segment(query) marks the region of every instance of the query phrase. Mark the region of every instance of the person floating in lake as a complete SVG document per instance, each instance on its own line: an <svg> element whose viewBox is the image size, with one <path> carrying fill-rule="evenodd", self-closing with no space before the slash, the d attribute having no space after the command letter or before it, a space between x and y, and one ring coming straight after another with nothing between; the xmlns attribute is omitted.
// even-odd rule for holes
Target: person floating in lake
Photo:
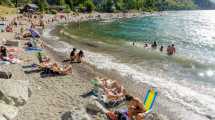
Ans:
<svg viewBox="0 0 215 120"><path fill-rule="evenodd" d="M163 52L164 47L162 45L160 48L160 52Z"/></svg>
<svg viewBox="0 0 215 120"><path fill-rule="evenodd" d="M157 48L157 42L155 40L154 43L150 46L155 49Z"/></svg>
<svg viewBox="0 0 215 120"><path fill-rule="evenodd" d="M145 42L144 48L148 48L148 44L146 43Z"/></svg>
<svg viewBox="0 0 215 120"><path fill-rule="evenodd" d="M81 49L77 55L76 54L76 59L77 63L81 63L82 61L83 56L84 58L84 53Z"/></svg>
<svg viewBox="0 0 215 120"><path fill-rule="evenodd" d="M70 59L72 63L75 59L76 57L76 48L73 48L73 49L70 54Z"/></svg>

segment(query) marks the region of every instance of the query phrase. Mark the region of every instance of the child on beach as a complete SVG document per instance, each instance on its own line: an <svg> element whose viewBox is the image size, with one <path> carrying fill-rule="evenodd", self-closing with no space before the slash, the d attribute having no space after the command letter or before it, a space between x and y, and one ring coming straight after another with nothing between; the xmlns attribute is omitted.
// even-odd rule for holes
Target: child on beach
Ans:
<svg viewBox="0 0 215 120"><path fill-rule="evenodd" d="M70 54L70 59L72 63L75 59L76 55L76 48L73 48L73 49Z"/></svg>
<svg viewBox="0 0 215 120"><path fill-rule="evenodd" d="M76 56L77 63L81 63L82 61L83 56L84 58L84 53L81 49L78 54Z"/></svg>

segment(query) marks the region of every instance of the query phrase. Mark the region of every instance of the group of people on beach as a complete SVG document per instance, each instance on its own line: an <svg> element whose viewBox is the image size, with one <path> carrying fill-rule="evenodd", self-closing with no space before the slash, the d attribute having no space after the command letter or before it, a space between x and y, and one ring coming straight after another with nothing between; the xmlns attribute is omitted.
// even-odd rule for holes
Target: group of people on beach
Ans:
<svg viewBox="0 0 215 120"><path fill-rule="evenodd" d="M127 109L126 109L122 111L105 111L106 114L110 120L130 120L128 119L135 120L144 120L144 114L146 111L144 107L144 103L137 97L135 97L127 93L124 87L118 81L110 79L99 77L98 77L95 79L99 82L95 85L100 88L101 88L103 92L106 97L103 96L104 101L119 101L123 99L126 101L127 101ZM124 119L121 118L124 117ZM98 87L97 90L98 92ZM98 94L97 96L99 96Z"/></svg>
<svg viewBox="0 0 215 120"><path fill-rule="evenodd" d="M83 56L84 58L84 52L81 50L77 53L76 54L77 50L78 49L74 48L73 49L70 53L70 62L72 63L76 62L77 63L81 63L82 61Z"/></svg>

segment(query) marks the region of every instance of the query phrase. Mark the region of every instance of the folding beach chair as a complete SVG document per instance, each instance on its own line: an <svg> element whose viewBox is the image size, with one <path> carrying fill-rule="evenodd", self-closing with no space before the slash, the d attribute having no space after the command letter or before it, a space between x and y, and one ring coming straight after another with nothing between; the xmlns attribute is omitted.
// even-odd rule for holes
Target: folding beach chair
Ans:
<svg viewBox="0 0 215 120"><path fill-rule="evenodd" d="M154 104L157 96L158 94L158 93L157 89L151 88L147 90L146 96L144 100L144 106L146 110L145 114L150 113L152 110Z"/></svg>

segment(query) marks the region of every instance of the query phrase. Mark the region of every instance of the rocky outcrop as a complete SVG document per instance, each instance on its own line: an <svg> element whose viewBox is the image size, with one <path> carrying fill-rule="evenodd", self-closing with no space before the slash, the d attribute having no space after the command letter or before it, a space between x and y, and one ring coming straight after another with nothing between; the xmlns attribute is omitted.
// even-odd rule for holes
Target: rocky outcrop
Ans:
<svg viewBox="0 0 215 120"><path fill-rule="evenodd" d="M0 120L10 120L14 118L15 118L18 113L18 108L19 106L23 106L27 101L29 92L28 87L28 82L26 81L17 80L5 79L0 79Z"/></svg>
<svg viewBox="0 0 215 120"><path fill-rule="evenodd" d="M30 84L26 81L16 80L7 79L9 80L0 80L0 100L4 101L7 104L17 106L21 106L25 104L28 98L28 94L29 90L28 89L28 84Z"/></svg>
<svg viewBox="0 0 215 120"><path fill-rule="evenodd" d="M14 118L15 118L18 113L18 108L17 108L13 106L1 103L0 104L0 120L10 120Z"/></svg>

